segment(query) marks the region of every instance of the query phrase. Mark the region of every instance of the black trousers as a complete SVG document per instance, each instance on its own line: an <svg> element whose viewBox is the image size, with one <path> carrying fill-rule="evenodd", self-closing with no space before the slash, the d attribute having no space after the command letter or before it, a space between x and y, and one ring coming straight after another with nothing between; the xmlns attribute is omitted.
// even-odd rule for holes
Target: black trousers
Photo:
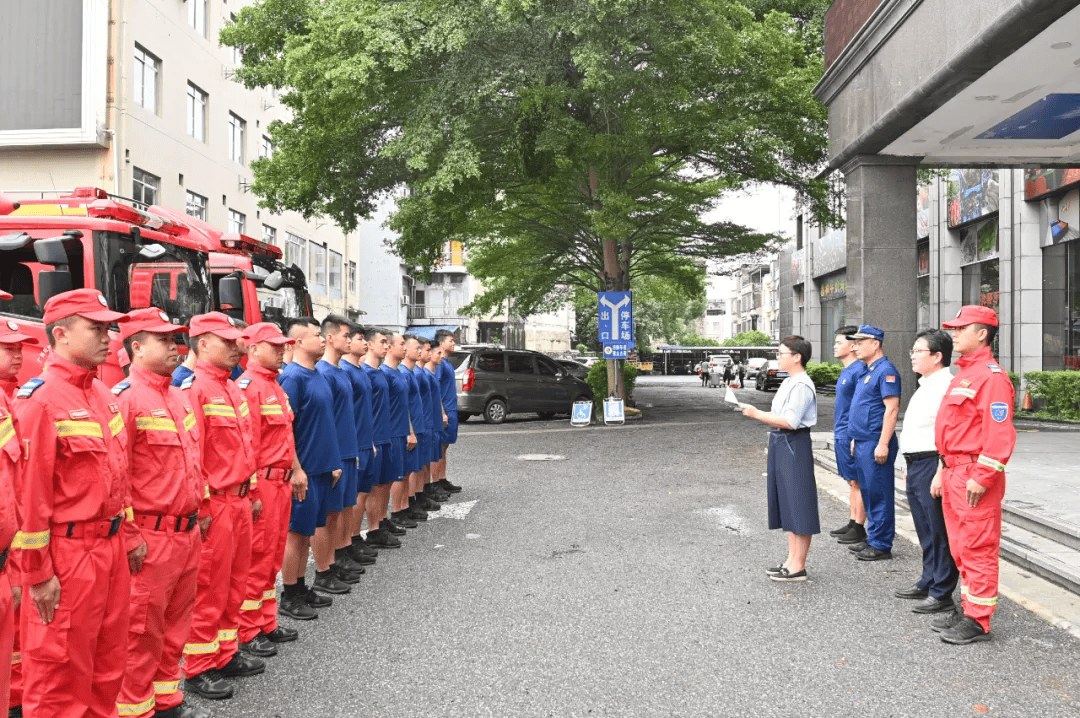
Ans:
<svg viewBox="0 0 1080 718"><path fill-rule="evenodd" d="M914 460L908 463L907 486L906 493L922 550L923 570L918 586L927 590L930 596L938 600L951 596L959 579L959 573L950 552L941 499L932 497L930 493L930 487L938 465L936 455Z"/></svg>

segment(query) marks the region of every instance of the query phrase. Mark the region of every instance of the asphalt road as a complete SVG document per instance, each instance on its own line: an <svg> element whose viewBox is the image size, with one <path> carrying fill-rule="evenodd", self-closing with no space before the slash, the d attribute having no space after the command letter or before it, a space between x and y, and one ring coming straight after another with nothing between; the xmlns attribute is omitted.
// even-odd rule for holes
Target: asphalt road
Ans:
<svg viewBox="0 0 1080 718"><path fill-rule="evenodd" d="M894 560L862 564L825 535L815 538L808 561L809 582L792 584L770 582L763 571L786 556L785 536L765 529L765 427L719 405L722 393L685 382L640 384L635 395L646 419L618 427L571 428L568 421L515 417L499 428L469 421L451 455L451 478L466 488L440 513L449 514L409 532L402 550L384 553L350 596L339 598L316 622L294 623L302 638L283 647L263 676L237 681L237 698L212 705L216 717L409 716L837 716L1074 716L1080 714L1080 642L1003 598L995 617L992 642L963 647L946 646L892 591L918 577L917 548L898 538ZM847 508L823 493L818 499L824 532L844 522ZM771 394L739 391L742 400L767 407ZM554 454L564 461L522 461L524 454ZM831 400L822 404L822 427L831 427Z"/></svg>

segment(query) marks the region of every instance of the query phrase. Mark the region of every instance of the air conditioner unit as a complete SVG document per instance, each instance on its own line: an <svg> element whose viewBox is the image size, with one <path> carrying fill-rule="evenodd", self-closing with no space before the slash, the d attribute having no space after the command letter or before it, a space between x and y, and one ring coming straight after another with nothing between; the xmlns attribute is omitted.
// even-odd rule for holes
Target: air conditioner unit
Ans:
<svg viewBox="0 0 1080 718"><path fill-rule="evenodd" d="M408 306L411 302L410 303L410 298L408 294L403 294L401 298L401 305L404 306Z"/></svg>

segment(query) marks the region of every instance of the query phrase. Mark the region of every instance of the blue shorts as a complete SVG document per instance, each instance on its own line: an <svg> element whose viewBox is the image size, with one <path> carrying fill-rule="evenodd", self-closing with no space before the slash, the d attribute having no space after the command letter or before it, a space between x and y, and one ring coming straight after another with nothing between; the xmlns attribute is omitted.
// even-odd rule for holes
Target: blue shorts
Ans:
<svg viewBox="0 0 1080 718"><path fill-rule="evenodd" d="M375 460L373 456L373 450L369 448L367 449L361 449L361 453L358 458L359 468L359 478L357 488L357 492L366 494L370 492L375 483L375 476L372 470Z"/></svg>
<svg viewBox="0 0 1080 718"><path fill-rule="evenodd" d="M439 461L441 458L441 431L432 431L427 434L428 450L428 463L433 463Z"/></svg>
<svg viewBox="0 0 1080 718"><path fill-rule="evenodd" d="M342 460L344 464L342 478L340 484L343 485L342 494L344 507L356 506L357 502L358 487L361 473L360 460L357 456L353 458Z"/></svg>
<svg viewBox="0 0 1080 718"><path fill-rule="evenodd" d="M380 483L389 483L397 481L402 481L405 477L405 469L406 437L392 437L384 455L381 474L382 478Z"/></svg>
<svg viewBox="0 0 1080 718"><path fill-rule="evenodd" d="M838 471L839 475L846 481L858 481L858 476L857 469L854 458L851 452L851 438L843 436L836 436L834 439L834 448Z"/></svg>
<svg viewBox="0 0 1080 718"><path fill-rule="evenodd" d="M370 470L374 478L374 485L380 485L392 483L394 479L386 476L384 468L389 460L388 454L390 453L392 444L389 442L376 444L376 454L372 463Z"/></svg>
<svg viewBox="0 0 1080 718"><path fill-rule="evenodd" d="M356 464L355 459L344 459L343 462L342 474L336 485L329 489L326 497L327 511L331 513L342 511L345 505L345 489L350 480L350 474L352 474L352 484L355 488L356 482Z"/></svg>
<svg viewBox="0 0 1080 718"><path fill-rule="evenodd" d="M416 433L416 444L411 451L406 447L405 457L404 460L406 473L411 473L419 471L426 463L427 459L426 455L427 449L427 434L423 432Z"/></svg>
<svg viewBox="0 0 1080 718"><path fill-rule="evenodd" d="M326 496L329 492L332 475L330 473L308 477L308 487L304 501L299 501L293 496L292 503L292 509L289 526L289 530L304 536L313 536L316 528L325 526L328 514Z"/></svg>
<svg viewBox="0 0 1080 718"><path fill-rule="evenodd" d="M456 410L447 410L448 424L441 430L441 444L448 445L456 443L458 432L458 415Z"/></svg>

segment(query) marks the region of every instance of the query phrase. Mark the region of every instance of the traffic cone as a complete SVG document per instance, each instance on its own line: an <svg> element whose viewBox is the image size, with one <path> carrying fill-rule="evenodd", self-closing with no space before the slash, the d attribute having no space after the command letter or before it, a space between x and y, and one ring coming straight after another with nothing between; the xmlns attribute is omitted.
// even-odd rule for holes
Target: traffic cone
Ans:
<svg viewBox="0 0 1080 718"><path fill-rule="evenodd" d="M1022 407L1021 407L1023 411L1033 411L1034 407L1032 398L1029 391L1025 391L1025 394L1022 403Z"/></svg>

